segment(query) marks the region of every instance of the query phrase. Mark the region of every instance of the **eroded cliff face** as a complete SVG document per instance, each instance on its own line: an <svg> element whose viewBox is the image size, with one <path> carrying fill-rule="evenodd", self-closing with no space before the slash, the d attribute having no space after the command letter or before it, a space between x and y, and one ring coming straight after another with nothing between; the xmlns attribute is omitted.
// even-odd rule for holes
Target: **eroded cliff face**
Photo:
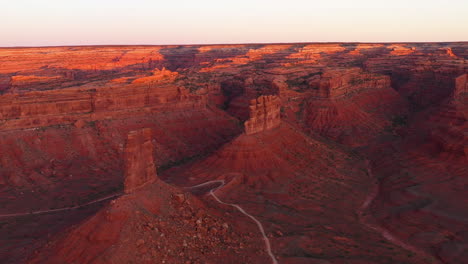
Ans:
<svg viewBox="0 0 468 264"><path fill-rule="evenodd" d="M154 182L157 178L156 167L154 163L153 152L154 151L152 133L151 129L146 128L141 130L132 131L128 134L125 149L124 157L125 161L124 184L124 190L126 193L130 193L147 184Z"/></svg>
<svg viewBox="0 0 468 264"><path fill-rule="evenodd" d="M314 75L309 79L307 80L310 88L316 90L315 97L322 98L337 98L343 96L350 96L353 94L358 93L362 90L368 89L373 90L386 88L390 88L390 78L387 76L380 75L362 71L360 68L352 68L350 69L337 69L328 71Z"/></svg>
<svg viewBox="0 0 468 264"><path fill-rule="evenodd" d="M303 106L303 118L306 128L344 144L355 147L367 145L384 131L392 126L392 119L407 115L407 104L390 85L390 77L383 75L365 72L357 68L347 69L329 70L323 73L314 75L307 83L314 91L306 100Z"/></svg>
<svg viewBox="0 0 468 264"><path fill-rule="evenodd" d="M468 74L464 74L462 75L457 77L455 81L455 86L454 93L453 95L454 99L463 99L463 97L466 97L466 93L468 93Z"/></svg>
<svg viewBox="0 0 468 264"><path fill-rule="evenodd" d="M251 101L251 103L249 107L250 117L244 124L246 134L254 134L263 131L269 130L273 128L278 127L281 121L280 116L280 99L276 96L261 96L256 99Z"/></svg>
<svg viewBox="0 0 468 264"><path fill-rule="evenodd" d="M3 213L54 208L77 205L121 190L124 177L124 150L128 132L145 128L151 128L156 151L154 155L156 164L162 168L166 168L211 152L243 131L236 120L219 109L202 107L176 109L105 120L76 122L60 125L30 129L0 131L0 189L2 202L5 206L0 209ZM35 200L34 204L30 203L31 199Z"/></svg>
<svg viewBox="0 0 468 264"><path fill-rule="evenodd" d="M0 99L0 127L3 131L28 128L33 128L74 123L79 120L88 122L107 119L120 119L138 115L145 115L149 112L160 111L164 109L169 110L198 108L206 106L206 101L203 96L189 94L183 87L167 83L161 83L155 84L151 77L149 80L138 81L136 85L132 84L123 84L118 85L111 83L102 88L72 88L68 89L3 95Z"/></svg>

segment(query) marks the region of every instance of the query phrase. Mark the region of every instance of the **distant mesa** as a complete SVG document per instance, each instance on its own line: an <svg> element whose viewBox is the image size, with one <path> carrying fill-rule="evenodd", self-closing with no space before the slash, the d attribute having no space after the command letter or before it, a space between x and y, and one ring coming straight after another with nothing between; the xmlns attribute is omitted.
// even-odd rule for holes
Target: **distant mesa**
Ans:
<svg viewBox="0 0 468 264"><path fill-rule="evenodd" d="M132 83L136 84L143 83L153 82L170 81L174 81L177 76L178 76L178 72L172 72L164 67L160 70L156 68L153 72L151 76L139 78L134 80Z"/></svg>
<svg viewBox="0 0 468 264"><path fill-rule="evenodd" d="M437 56L438 55L448 55L450 57L457 57L453 52L451 48L441 48L436 51Z"/></svg>
<svg viewBox="0 0 468 264"><path fill-rule="evenodd" d="M406 47L403 45L395 45L397 44L387 47L390 49L391 49L390 55L401 56L409 55L410 54L414 52L415 52L416 49L414 47L410 48Z"/></svg>

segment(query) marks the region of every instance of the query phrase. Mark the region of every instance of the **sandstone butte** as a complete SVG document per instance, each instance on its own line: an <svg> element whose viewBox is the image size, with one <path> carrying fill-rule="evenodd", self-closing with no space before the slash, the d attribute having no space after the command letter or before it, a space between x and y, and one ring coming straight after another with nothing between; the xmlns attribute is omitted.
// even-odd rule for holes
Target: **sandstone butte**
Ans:
<svg viewBox="0 0 468 264"><path fill-rule="evenodd" d="M276 263L294 264L311 263L440 263L461 264L468 260L468 196L465 187L468 183L467 95L468 91L468 43L394 43L264 44L185 46L149 46L10 48L0 48L0 263ZM270 244L272 256L268 252L265 240Z"/></svg>
<svg viewBox="0 0 468 264"><path fill-rule="evenodd" d="M124 175L124 193L130 193L144 186L153 182L157 177L156 169L153 158L154 147L152 141L152 130L147 128L142 130L132 131L128 134L124 155L125 166Z"/></svg>

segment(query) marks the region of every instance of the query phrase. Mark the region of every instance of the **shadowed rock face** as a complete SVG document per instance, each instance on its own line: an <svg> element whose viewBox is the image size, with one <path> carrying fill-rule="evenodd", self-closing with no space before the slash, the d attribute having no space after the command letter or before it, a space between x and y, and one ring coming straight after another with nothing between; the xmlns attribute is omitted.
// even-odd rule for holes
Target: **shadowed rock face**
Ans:
<svg viewBox="0 0 468 264"><path fill-rule="evenodd" d="M466 97L466 93L468 93L468 74L464 74L456 78L455 82L454 97L456 99L457 99L463 96L464 93Z"/></svg>
<svg viewBox="0 0 468 264"><path fill-rule="evenodd" d="M157 179L156 168L154 163L153 152L152 133L151 129L143 129L136 131L131 131L128 135L124 153L125 165L125 170L124 191L127 193L133 192L134 190L152 182Z"/></svg>
<svg viewBox="0 0 468 264"><path fill-rule="evenodd" d="M467 43L338 43L316 44L302 43L227 45L18 48L0 48L0 214L47 210L84 204L117 193L128 194L107 205L101 203L72 212L9 218L0 224L0 262L67 263L126 263L130 262L205 263L268 263L256 225L244 216L214 203L200 191L193 197L177 186L189 186L212 180L225 180L226 184L216 192L222 200L239 205L262 222L279 263L462 263L467 257L466 192L462 187L467 185ZM233 229L223 227L224 222Z"/></svg>

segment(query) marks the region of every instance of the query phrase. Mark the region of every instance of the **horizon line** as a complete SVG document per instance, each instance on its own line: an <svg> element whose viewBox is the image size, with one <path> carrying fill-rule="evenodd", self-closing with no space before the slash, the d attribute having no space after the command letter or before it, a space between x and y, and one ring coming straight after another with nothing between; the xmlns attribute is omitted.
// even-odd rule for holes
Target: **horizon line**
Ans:
<svg viewBox="0 0 468 264"><path fill-rule="evenodd" d="M0 49L17 48L54 48L77 47L143 47L149 47L162 46L166 47L173 46L200 46L237 45L277 45L300 44L443 44L464 43L468 43L468 40L464 40L462 41L361 41L353 41L349 42L343 41L328 41L306 42L256 42L234 43L214 43L202 44L198 43L188 44L94 44L72 45L40 45L36 46L32 45L30 46L26 45L10 46L0 46Z"/></svg>

